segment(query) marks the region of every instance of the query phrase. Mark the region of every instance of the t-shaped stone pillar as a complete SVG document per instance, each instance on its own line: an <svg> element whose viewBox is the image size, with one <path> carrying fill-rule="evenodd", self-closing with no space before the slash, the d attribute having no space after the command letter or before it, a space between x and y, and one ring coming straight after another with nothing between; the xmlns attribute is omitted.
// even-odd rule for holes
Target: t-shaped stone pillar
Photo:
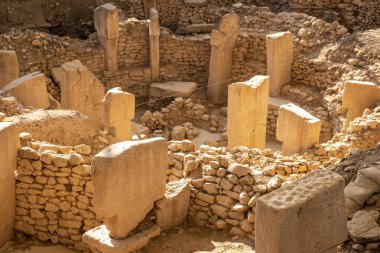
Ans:
<svg viewBox="0 0 380 253"><path fill-rule="evenodd" d="M266 127L269 96L269 76L256 76L249 81L231 84L228 88L228 145L231 149L232 147L245 146L251 148L257 148L264 149L266 140Z"/></svg>
<svg viewBox="0 0 380 253"><path fill-rule="evenodd" d="M238 35L239 37L240 27L240 17L235 13L234 13L223 16L220 22L218 30L213 30L211 36L210 45L211 43L211 52L207 93L209 101L217 105L221 105L227 101L228 85L232 83L233 50L235 46Z"/></svg>
<svg viewBox="0 0 380 253"><path fill-rule="evenodd" d="M151 77L151 81L154 82L159 78L160 59L159 48L159 44L160 28L157 9L153 8L152 8L150 12L149 34L150 35L149 39L150 45L150 57Z"/></svg>
<svg viewBox="0 0 380 253"><path fill-rule="evenodd" d="M0 50L0 90L8 84L18 78L20 73L17 57L16 53L17 52L13 51Z"/></svg>
<svg viewBox="0 0 380 253"><path fill-rule="evenodd" d="M282 141L282 152L286 155L292 155L297 153L303 150L310 148L315 144L319 143L319 138L321 127L321 121L303 109L293 104L289 103L280 107L278 121L277 120L276 136L277 140Z"/></svg>
<svg viewBox="0 0 380 253"><path fill-rule="evenodd" d="M105 50L105 60L106 70L113 72L118 71L117 58L118 45L119 31L119 13L117 9L113 4L107 3L95 9L94 16L94 20L95 26L97 33L98 40Z"/></svg>
<svg viewBox="0 0 380 253"><path fill-rule="evenodd" d="M105 96L102 103L102 110L101 117L103 125L105 126L105 130L112 134L115 138L116 142L120 142L124 141L131 140L132 136L131 132L132 122L131 122L134 117L135 111L135 96L129 93L123 92L119 86L108 91Z"/></svg>
<svg viewBox="0 0 380 253"><path fill-rule="evenodd" d="M273 34L266 36L267 58L267 73L270 77L270 97L280 97L282 87L286 84L292 82L292 76L291 72L293 60L293 43L294 37L291 32L281 32Z"/></svg>

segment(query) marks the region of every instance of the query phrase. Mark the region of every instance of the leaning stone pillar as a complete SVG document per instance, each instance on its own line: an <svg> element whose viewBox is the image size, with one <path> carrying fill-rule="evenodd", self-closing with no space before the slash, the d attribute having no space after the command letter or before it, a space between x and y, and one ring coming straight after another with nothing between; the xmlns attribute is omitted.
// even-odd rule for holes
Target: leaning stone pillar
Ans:
<svg viewBox="0 0 380 253"><path fill-rule="evenodd" d="M291 70L293 61L293 34L290 32L281 32L273 34L266 36L267 58L267 73L270 77L270 97L280 97L281 90L284 85L291 82L292 80Z"/></svg>
<svg viewBox="0 0 380 253"><path fill-rule="evenodd" d="M0 90L8 84L18 78L20 73L17 57L16 53L17 52L13 51L0 50Z"/></svg>
<svg viewBox="0 0 380 253"><path fill-rule="evenodd" d="M144 11L145 19L149 19L151 16L151 10L152 8L156 8L156 1L154 0L143 0L144 7Z"/></svg>
<svg viewBox="0 0 380 253"><path fill-rule="evenodd" d="M228 88L228 147L233 148L231 147L245 146L251 148L255 148L264 149L266 141L266 127L269 96L269 76L256 76L249 81L231 84Z"/></svg>
<svg viewBox="0 0 380 253"><path fill-rule="evenodd" d="M319 139L321 127L321 121L303 109L293 104L289 103L280 107L276 130L276 139L282 142L282 152L286 155L292 155L297 153L303 150L310 148L315 144L319 143Z"/></svg>
<svg viewBox="0 0 380 253"><path fill-rule="evenodd" d="M157 9L153 8L152 8L150 12L150 18L149 31L150 39L149 37L150 43L150 58L151 76L152 82L156 82L159 77L160 58L159 51L159 44L160 28Z"/></svg>
<svg viewBox="0 0 380 253"><path fill-rule="evenodd" d="M95 9L94 16L94 20L95 26L97 33L98 40L105 50L105 58L106 70L113 72L118 71L117 58L118 45L119 31L119 14L117 9L114 5L107 3Z"/></svg>
<svg viewBox="0 0 380 253"><path fill-rule="evenodd" d="M120 142L124 141L131 140L132 136L131 132L132 122L133 117L134 119L135 107L135 96L129 93L123 92L120 87L111 89L107 92L103 100L102 105L102 109L101 118L106 131L107 131L115 138L115 142Z"/></svg>
<svg viewBox="0 0 380 253"><path fill-rule="evenodd" d="M221 20L219 26L219 30L212 30L210 45L211 43L211 52L209 72L209 77L207 91L208 98L213 104L221 105L227 101L228 85L232 83L233 50L236 44L236 40L239 35L240 30L239 17L235 12L224 16Z"/></svg>
<svg viewBox="0 0 380 253"><path fill-rule="evenodd" d="M0 191L0 239L0 249L4 243L13 237L13 230L15 218L16 201L15 192L15 178L14 171L16 171L18 151L20 144L18 131L15 125L7 122L1 122L0 125Z"/></svg>

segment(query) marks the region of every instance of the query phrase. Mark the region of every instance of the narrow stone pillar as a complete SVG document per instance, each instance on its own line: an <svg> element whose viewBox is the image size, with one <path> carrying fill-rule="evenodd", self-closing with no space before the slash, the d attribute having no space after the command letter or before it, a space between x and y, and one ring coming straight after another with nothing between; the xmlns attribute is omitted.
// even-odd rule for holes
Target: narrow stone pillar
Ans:
<svg viewBox="0 0 380 253"><path fill-rule="evenodd" d="M13 51L0 50L0 90L8 84L18 78L20 73L17 57L16 53L17 52Z"/></svg>
<svg viewBox="0 0 380 253"><path fill-rule="evenodd" d="M229 148L241 146L245 146L249 148L254 148L265 149L266 137L266 128L268 107L269 95L269 82L270 78L267 76L256 76L249 81L231 84L228 88L228 120L227 124L228 132L228 146Z"/></svg>
<svg viewBox="0 0 380 253"><path fill-rule="evenodd" d="M156 8L156 1L154 0L143 0L144 7L144 11L145 19L147 19L151 18L151 10L152 8Z"/></svg>
<svg viewBox="0 0 380 253"><path fill-rule="evenodd" d="M132 94L123 91L119 86L108 91L105 96L102 103L102 111L101 116L102 122L105 127L105 130L112 134L115 138L116 142L120 142L124 141L131 140L132 136L132 119L134 118L135 110L135 96Z"/></svg>
<svg viewBox="0 0 380 253"><path fill-rule="evenodd" d="M150 44L150 58L151 76L152 82L156 82L159 77L160 60L159 47L159 43L160 29L158 13L156 9L152 8L150 12L150 17L149 32L150 38L149 36Z"/></svg>
<svg viewBox="0 0 380 253"><path fill-rule="evenodd" d="M105 56L106 70L113 72L118 71L117 58L118 47L119 29L119 13L117 9L113 4L107 3L95 9L94 16L94 22L97 33L98 40L105 50Z"/></svg>
<svg viewBox="0 0 380 253"><path fill-rule="evenodd" d="M211 52L207 93L209 101L217 105L221 105L227 101L228 85L232 83L233 50L235 46L238 35L239 37L240 27L240 17L235 13L224 15L220 22L218 30L213 30L211 36L210 45L211 43Z"/></svg>
<svg viewBox="0 0 380 253"><path fill-rule="evenodd" d="M1 122L0 125L0 196L0 244L0 249L4 243L12 238L15 219L16 200L15 193L15 176L14 171L16 171L18 151L20 145L19 140L19 134L16 125L6 122Z"/></svg>
<svg viewBox="0 0 380 253"><path fill-rule="evenodd" d="M277 140L282 141L282 152L286 155L292 155L298 153L303 150L310 148L315 144L319 143L319 138L321 127L321 121L303 109L293 104L289 103L280 107L279 114L277 122L276 135Z"/></svg>
<svg viewBox="0 0 380 253"><path fill-rule="evenodd" d="M345 87L343 95L342 104L343 107L347 108L347 113L345 125L345 128L349 126L349 123L357 117L361 117L366 108L371 108L376 106L376 103L380 101L380 87L376 86L373 82L366 82L351 80L345 82Z"/></svg>
<svg viewBox="0 0 380 253"><path fill-rule="evenodd" d="M295 181L259 198L256 203L255 242L255 251L261 253L310 253L337 252L336 247L341 243L347 239L347 218L345 208L345 201L343 192L345 184L344 178L334 172L326 170L322 170L313 172ZM335 251L331 250L335 247Z"/></svg>
<svg viewBox="0 0 380 253"><path fill-rule="evenodd" d="M267 73L270 77L270 97L280 97L281 90L284 85L290 83L292 80L291 70L293 61L293 43L294 37L291 32L281 32L273 34L266 36L267 58Z"/></svg>

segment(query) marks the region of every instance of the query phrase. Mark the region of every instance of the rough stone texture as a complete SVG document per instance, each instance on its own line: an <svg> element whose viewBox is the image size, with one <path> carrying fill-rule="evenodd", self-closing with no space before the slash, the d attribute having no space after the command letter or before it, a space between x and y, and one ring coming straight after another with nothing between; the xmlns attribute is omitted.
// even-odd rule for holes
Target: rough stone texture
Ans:
<svg viewBox="0 0 380 253"><path fill-rule="evenodd" d="M371 108L375 107L377 102L380 101L380 88L371 82L366 82L350 80L345 82L345 86L342 101L342 106L348 109L347 113L345 127L348 127L350 122L356 118L361 116L366 108Z"/></svg>
<svg viewBox="0 0 380 253"><path fill-rule="evenodd" d="M2 89L3 92L8 92L24 105L26 106L30 106L36 109L45 109L49 107L49 96L47 90L45 75L39 72L36 72L26 75L11 82Z"/></svg>
<svg viewBox="0 0 380 253"><path fill-rule="evenodd" d="M162 138L156 138L141 141L117 143L108 147L96 155L92 163L92 175L95 191L94 200L94 204L98 213L105 218L105 223L111 234L116 238L124 238L143 220L146 215L153 207L155 201L163 197L165 193L167 158L167 142Z"/></svg>
<svg viewBox="0 0 380 253"><path fill-rule="evenodd" d="M122 91L121 88L117 87L112 89L107 92L103 100L102 109L102 115L101 113L102 122L105 126L105 130L112 134L116 142L131 140L132 136L132 122L131 122L135 115L135 95L128 93Z"/></svg>
<svg viewBox="0 0 380 253"><path fill-rule="evenodd" d="M94 16L94 22L97 33L98 40L105 50L105 64L106 70L113 72L118 71L118 62L117 58L119 33L119 13L117 9L113 4L107 3L95 9Z"/></svg>
<svg viewBox="0 0 380 253"><path fill-rule="evenodd" d="M231 84L228 88L228 138L228 146L231 147L245 146L251 148L255 148L264 149L266 141L266 130L268 106L269 94L269 83L270 78L266 76L256 76L249 81Z"/></svg>
<svg viewBox="0 0 380 253"><path fill-rule="evenodd" d="M211 33L213 29L217 28L216 27L215 24L193 24L186 27L186 33Z"/></svg>
<svg viewBox="0 0 380 253"><path fill-rule="evenodd" d="M52 72L53 78L60 84L61 92L61 105L62 109L69 109L76 110L99 122L101 121L101 105L104 94L104 87L96 77L79 61L76 60L71 62L63 64L61 67L53 69Z"/></svg>
<svg viewBox="0 0 380 253"><path fill-rule="evenodd" d="M150 11L149 35L150 60L151 75L151 79L154 83L159 78L160 64L160 38L159 40L160 33L160 29L159 18L157 10L153 7Z"/></svg>
<svg viewBox="0 0 380 253"><path fill-rule="evenodd" d="M256 215L256 239L255 248L257 252L264 253L274 253L278 252L285 253L303 252L318 253L323 252L333 247L347 239L347 233L345 203L343 195L344 185L344 178L333 172L329 171L317 171L303 177L297 181L286 185L277 190L262 197L257 200Z"/></svg>
<svg viewBox="0 0 380 253"><path fill-rule="evenodd" d="M372 216L370 212L364 211L362 210L355 213L354 217L347 223L348 227L348 231L352 239L357 243L362 243L375 242L380 240L380 228L378 224L376 219Z"/></svg>
<svg viewBox="0 0 380 253"><path fill-rule="evenodd" d="M17 159L19 144L19 138L17 129L15 125L7 122L0 122L0 127L0 200L1 205L0 212L0 249L4 243L13 237L13 229L15 218L16 203L15 190L15 178L14 174L17 164Z"/></svg>
<svg viewBox="0 0 380 253"><path fill-rule="evenodd" d="M315 144L319 143L319 138L321 126L321 122L320 120L301 108L295 105L290 103L291 104L284 105L280 107L279 115L277 123L276 135L276 139L282 142L282 152L287 155L292 155L311 147Z"/></svg>
<svg viewBox="0 0 380 253"><path fill-rule="evenodd" d="M155 215L156 213L156 223L164 230L180 225L187 220L187 215L190 202L190 187L187 181L182 180L178 181L171 182L166 185L166 190L164 198L157 201L156 204Z"/></svg>
<svg viewBox="0 0 380 253"><path fill-rule="evenodd" d="M8 84L18 78L20 73L17 57L16 51L0 50L0 90Z"/></svg>
<svg viewBox="0 0 380 253"><path fill-rule="evenodd" d="M152 97L165 98L175 96L180 96L187 97L194 93L198 85L194 82L187 82L173 81L169 81L171 82L159 83L155 83L151 84L150 91L150 96Z"/></svg>
<svg viewBox="0 0 380 253"><path fill-rule="evenodd" d="M267 57L267 73L270 77L270 96L279 97L281 93L282 86L292 81L292 74L293 52L293 34L290 32L280 32L274 34L268 35L266 39Z"/></svg>
<svg viewBox="0 0 380 253"><path fill-rule="evenodd" d="M232 83L233 50L235 46L237 37L239 36L240 26L239 22L240 18L237 14L233 13L225 16L221 19L218 30L213 30L211 36L211 52L208 84L207 91L208 99L215 104L219 105L225 103L227 100L228 91L227 86Z"/></svg>

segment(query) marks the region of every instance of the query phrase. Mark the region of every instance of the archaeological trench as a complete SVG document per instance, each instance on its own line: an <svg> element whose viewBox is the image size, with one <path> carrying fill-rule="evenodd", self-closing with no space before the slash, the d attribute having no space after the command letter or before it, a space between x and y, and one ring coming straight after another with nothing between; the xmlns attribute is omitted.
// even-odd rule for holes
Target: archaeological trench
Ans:
<svg viewBox="0 0 380 253"><path fill-rule="evenodd" d="M281 253L380 252L380 92L380 0L240 0L115 0L111 2L98 0L0 0L0 253L53 253L68 252L107 253L238 252ZM202 238L208 238L210 245L213 235L223 236L222 246L202 248ZM174 242L181 247L170 248ZM194 237L186 237L192 231Z"/></svg>

